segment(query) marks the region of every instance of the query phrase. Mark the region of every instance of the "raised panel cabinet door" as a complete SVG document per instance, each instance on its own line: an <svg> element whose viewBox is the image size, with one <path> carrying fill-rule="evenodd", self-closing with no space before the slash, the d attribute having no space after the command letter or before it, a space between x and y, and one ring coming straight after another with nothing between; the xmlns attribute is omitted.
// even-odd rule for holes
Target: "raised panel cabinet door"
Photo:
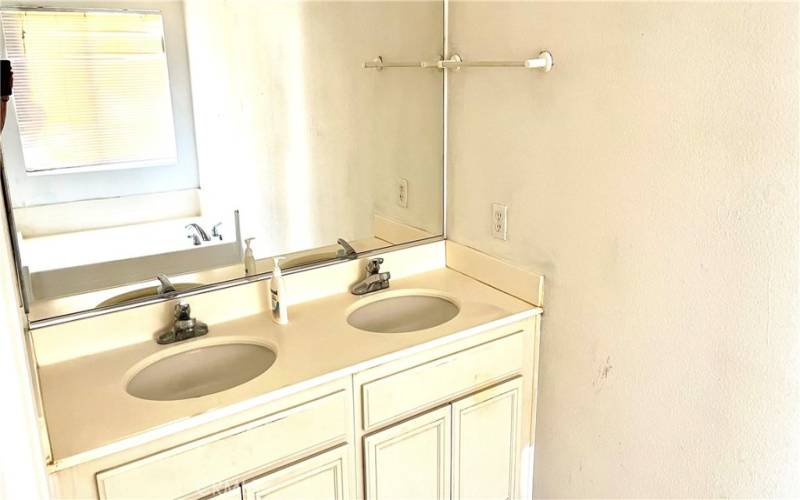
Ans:
<svg viewBox="0 0 800 500"><path fill-rule="evenodd" d="M453 455L452 459L453 475L453 500L501 500L518 498L520 467L523 450L521 439L522 407L522 378L520 377L478 393L453 403Z"/></svg>
<svg viewBox="0 0 800 500"><path fill-rule="evenodd" d="M450 500L450 471L451 418L450 407L446 406L365 437L364 444L365 491L367 500Z"/></svg>
<svg viewBox="0 0 800 500"><path fill-rule="evenodd" d="M244 500L349 500L351 496L352 486L349 481L352 476L350 455L351 448L345 445L307 459L243 484L242 488Z"/></svg>

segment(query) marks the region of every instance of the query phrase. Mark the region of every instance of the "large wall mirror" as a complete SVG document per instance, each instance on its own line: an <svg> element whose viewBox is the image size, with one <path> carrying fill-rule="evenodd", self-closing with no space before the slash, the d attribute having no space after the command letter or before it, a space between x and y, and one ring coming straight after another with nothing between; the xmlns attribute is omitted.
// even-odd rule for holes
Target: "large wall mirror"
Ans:
<svg viewBox="0 0 800 500"><path fill-rule="evenodd" d="M287 256L281 266L291 268L353 257L354 253L440 236L443 231L443 75L430 68L365 69L362 64L379 56L389 61L434 61L440 59L443 41L442 2L318 2L249 0L119 1L35 1L4 2L0 10L3 58L12 61L15 90L2 139L3 169L21 276L30 319L34 321L90 310L151 300L271 271L273 256ZM246 245L252 249L255 265L246 265Z"/></svg>

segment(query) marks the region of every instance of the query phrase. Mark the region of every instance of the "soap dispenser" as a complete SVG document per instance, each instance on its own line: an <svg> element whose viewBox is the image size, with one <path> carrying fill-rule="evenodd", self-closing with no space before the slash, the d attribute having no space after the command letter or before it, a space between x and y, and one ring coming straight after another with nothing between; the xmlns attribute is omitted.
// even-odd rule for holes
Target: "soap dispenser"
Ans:
<svg viewBox="0 0 800 500"><path fill-rule="evenodd" d="M278 324L284 325L288 323L288 314L285 295L285 285L279 262L285 257L273 257L273 268L272 277L270 280L270 289L269 300L273 321Z"/></svg>
<svg viewBox="0 0 800 500"><path fill-rule="evenodd" d="M256 263L253 252L250 246L251 241L255 239L253 237L245 239L246 248L244 254L244 268L246 276L251 276L256 274Z"/></svg>

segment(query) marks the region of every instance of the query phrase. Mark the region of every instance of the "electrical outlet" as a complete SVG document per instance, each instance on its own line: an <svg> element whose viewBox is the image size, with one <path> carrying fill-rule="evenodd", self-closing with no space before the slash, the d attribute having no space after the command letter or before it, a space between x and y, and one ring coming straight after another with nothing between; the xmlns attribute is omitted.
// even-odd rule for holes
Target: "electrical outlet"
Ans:
<svg viewBox="0 0 800 500"><path fill-rule="evenodd" d="M492 237L506 241L508 238L508 207L505 205L497 203L492 203Z"/></svg>
<svg viewBox="0 0 800 500"><path fill-rule="evenodd" d="M397 205L403 208L408 208L408 180L404 178L399 178L397 181Z"/></svg>

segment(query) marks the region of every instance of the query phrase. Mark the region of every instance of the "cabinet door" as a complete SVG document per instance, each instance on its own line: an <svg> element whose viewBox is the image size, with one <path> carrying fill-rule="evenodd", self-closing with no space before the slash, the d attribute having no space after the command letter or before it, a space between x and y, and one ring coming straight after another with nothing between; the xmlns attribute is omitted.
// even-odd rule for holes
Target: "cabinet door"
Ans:
<svg viewBox="0 0 800 500"><path fill-rule="evenodd" d="M242 500L242 493L241 488L237 487L237 488L229 490L225 492L214 495L203 500Z"/></svg>
<svg viewBox="0 0 800 500"><path fill-rule="evenodd" d="M366 493L367 500L405 500L414 499L437 500L450 500L450 458L451 424L450 406L446 406L371 435L364 437L364 450Z"/></svg>
<svg viewBox="0 0 800 500"><path fill-rule="evenodd" d="M522 378L517 378L453 403L453 499L463 499L500 500L518 498L519 470L523 451L521 440L522 404Z"/></svg>
<svg viewBox="0 0 800 500"><path fill-rule="evenodd" d="M350 456L351 450L349 446L340 447L307 459L254 480L244 483L242 487L244 500L346 500L351 498L351 486L350 481L351 475Z"/></svg>

